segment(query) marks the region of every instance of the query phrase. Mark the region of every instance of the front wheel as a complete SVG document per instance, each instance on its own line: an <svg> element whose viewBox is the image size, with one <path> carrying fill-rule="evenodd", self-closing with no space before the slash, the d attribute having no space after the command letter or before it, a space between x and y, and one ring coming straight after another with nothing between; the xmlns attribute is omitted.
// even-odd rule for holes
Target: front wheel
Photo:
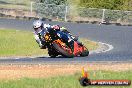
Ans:
<svg viewBox="0 0 132 88"><path fill-rule="evenodd" d="M81 54L79 55L83 57L90 55L89 54L89 53L88 49L84 46L83 45L83 50Z"/></svg>
<svg viewBox="0 0 132 88"><path fill-rule="evenodd" d="M55 40L53 43L53 47L65 57L69 57L70 58L74 57L72 50L64 43L60 40Z"/></svg>

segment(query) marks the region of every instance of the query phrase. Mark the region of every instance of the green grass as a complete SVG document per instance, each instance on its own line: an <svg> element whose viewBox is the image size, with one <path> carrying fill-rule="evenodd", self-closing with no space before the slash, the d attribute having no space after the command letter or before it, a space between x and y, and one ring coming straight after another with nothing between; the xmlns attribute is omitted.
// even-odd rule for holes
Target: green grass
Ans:
<svg viewBox="0 0 132 88"><path fill-rule="evenodd" d="M82 39L78 39L91 51L91 50L95 50L99 47L97 42L91 41L85 38L80 38Z"/></svg>
<svg viewBox="0 0 132 88"><path fill-rule="evenodd" d="M34 36L32 32L30 31L13 30L4 29L0 29L0 56L29 56L36 55L34 56L39 55L43 55L47 54L47 50L44 50L40 49L34 38ZM95 49L99 46L95 43L93 42L89 42L91 41L84 39L80 39L85 42L82 43L86 44L86 45L90 51L91 50Z"/></svg>
<svg viewBox="0 0 132 88"><path fill-rule="evenodd" d="M0 81L0 88L83 88L85 87L83 87L80 85L78 80L81 75L80 73L75 73L77 74L66 76L61 76L46 78L23 78L16 80L10 80ZM125 79L132 80L132 71L115 72L105 71L96 71L96 76L93 75L94 71L90 71L89 74L90 74L90 78L93 79ZM104 87L100 86L89 86L87 87L84 88L88 88L132 88L132 86L102 86Z"/></svg>
<svg viewBox="0 0 132 88"><path fill-rule="evenodd" d="M41 55L46 54L47 51L45 50L40 50L35 40L34 41L33 33L29 31L25 31L13 30L9 30L5 29L4 31L4 29L2 30L1 28L0 33L0 56L24 56L39 55L37 54Z"/></svg>

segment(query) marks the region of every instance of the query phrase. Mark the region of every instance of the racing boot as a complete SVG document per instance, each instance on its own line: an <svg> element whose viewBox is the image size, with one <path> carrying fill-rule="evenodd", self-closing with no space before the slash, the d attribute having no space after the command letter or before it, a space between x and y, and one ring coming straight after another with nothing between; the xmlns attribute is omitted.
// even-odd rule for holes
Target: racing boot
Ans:
<svg viewBox="0 0 132 88"><path fill-rule="evenodd" d="M69 35L73 38L74 42L75 41L79 44L77 45L83 46L82 41L81 43L78 39L78 36Z"/></svg>
<svg viewBox="0 0 132 88"><path fill-rule="evenodd" d="M73 38L74 41L78 41L78 36L69 35Z"/></svg>

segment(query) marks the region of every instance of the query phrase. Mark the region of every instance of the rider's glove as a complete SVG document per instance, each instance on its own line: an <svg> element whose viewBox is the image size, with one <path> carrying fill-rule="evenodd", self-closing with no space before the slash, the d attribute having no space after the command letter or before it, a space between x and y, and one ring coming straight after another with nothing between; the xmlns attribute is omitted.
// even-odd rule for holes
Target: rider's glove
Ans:
<svg viewBox="0 0 132 88"><path fill-rule="evenodd" d="M44 43L43 45L40 41L39 45L40 49L46 49L46 47Z"/></svg>
<svg viewBox="0 0 132 88"><path fill-rule="evenodd" d="M42 45L41 47L40 45L40 49L46 49L46 46Z"/></svg>
<svg viewBox="0 0 132 88"><path fill-rule="evenodd" d="M39 45L40 49L46 49L46 46L44 45Z"/></svg>

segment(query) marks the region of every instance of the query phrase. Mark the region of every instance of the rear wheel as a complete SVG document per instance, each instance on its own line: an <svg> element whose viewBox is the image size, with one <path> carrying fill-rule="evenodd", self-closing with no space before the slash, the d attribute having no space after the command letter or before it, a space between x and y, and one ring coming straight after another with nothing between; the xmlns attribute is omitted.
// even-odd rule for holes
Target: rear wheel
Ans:
<svg viewBox="0 0 132 88"><path fill-rule="evenodd" d="M54 48L58 51L65 57L69 57L70 58L74 57L72 50L64 43L60 41L62 40L55 40L53 43Z"/></svg>
<svg viewBox="0 0 132 88"><path fill-rule="evenodd" d="M55 58L57 56L55 55L50 55L51 58Z"/></svg>
<svg viewBox="0 0 132 88"><path fill-rule="evenodd" d="M51 58L56 58L54 57L58 56L58 52L56 52L56 50L52 47L53 48L48 48L48 53Z"/></svg>

